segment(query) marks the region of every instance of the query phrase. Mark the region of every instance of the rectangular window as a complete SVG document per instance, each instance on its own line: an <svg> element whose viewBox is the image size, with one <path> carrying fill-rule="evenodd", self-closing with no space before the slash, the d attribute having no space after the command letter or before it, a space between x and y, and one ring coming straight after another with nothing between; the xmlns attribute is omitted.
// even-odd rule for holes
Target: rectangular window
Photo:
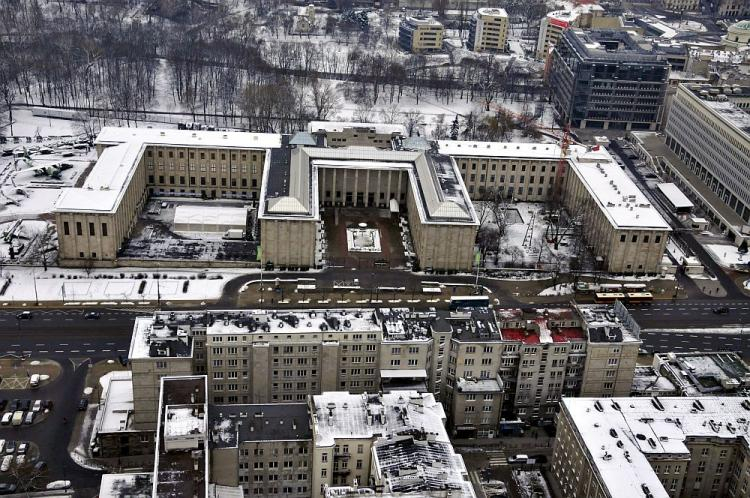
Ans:
<svg viewBox="0 0 750 498"><path fill-rule="evenodd" d="M107 225L106 223L102 223L102 236L108 236L108 232Z"/></svg>
<svg viewBox="0 0 750 498"><path fill-rule="evenodd" d="M64 231L64 235L70 235L69 224L66 220L63 225Z"/></svg>
<svg viewBox="0 0 750 498"><path fill-rule="evenodd" d="M76 222L76 232L78 236L82 236L82 226L81 222Z"/></svg>

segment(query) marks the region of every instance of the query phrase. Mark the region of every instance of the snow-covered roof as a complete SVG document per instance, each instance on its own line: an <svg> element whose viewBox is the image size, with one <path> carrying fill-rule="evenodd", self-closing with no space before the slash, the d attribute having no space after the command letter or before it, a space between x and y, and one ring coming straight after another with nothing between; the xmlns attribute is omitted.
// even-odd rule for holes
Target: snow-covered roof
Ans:
<svg viewBox="0 0 750 498"><path fill-rule="evenodd" d="M181 204L176 207L173 221L175 225L185 224L188 225L215 225L245 227L247 224L247 208L243 208L219 206L193 205L189 205Z"/></svg>
<svg viewBox="0 0 750 498"><path fill-rule="evenodd" d="M456 157L480 157L497 158L540 159L559 160L561 156L561 150L558 144L534 143L494 142L438 140L437 142L440 153Z"/></svg>
<svg viewBox="0 0 750 498"><path fill-rule="evenodd" d="M108 433L126 431L131 429L131 415L134 410L132 376L132 371L115 371L107 374L100 379L103 390L102 395L103 403L97 414L96 429L97 433Z"/></svg>
<svg viewBox="0 0 750 498"><path fill-rule="evenodd" d="M333 121L311 121L308 125L308 132L313 133L322 132L341 133L345 130L350 130L380 134L394 134L403 136L407 136L405 125L398 124L376 123L337 122Z"/></svg>
<svg viewBox="0 0 750 498"><path fill-rule="evenodd" d="M319 333L323 331L340 331L349 330L366 333L380 332L381 328L373 309L362 309L320 310L311 309L306 311L284 310L273 311L257 310L249 310L239 313L218 315L216 320L208 325L206 331L206 335L238 335L251 333L261 335L265 333L285 333L289 334L308 333Z"/></svg>
<svg viewBox="0 0 750 498"><path fill-rule="evenodd" d="M129 353L129 359L159 358L166 357L190 357L192 353L192 340L186 330L173 325L165 324L162 320L158 321L153 317L136 317L134 324Z"/></svg>
<svg viewBox="0 0 750 498"><path fill-rule="evenodd" d="M107 145L123 143L138 143L152 145L179 147L234 148L261 149L278 148L281 144L281 135L273 133L257 133L213 131L200 131L165 129L114 127L104 127L97 136L95 144Z"/></svg>
<svg viewBox="0 0 750 498"><path fill-rule="evenodd" d="M483 7L478 9L477 12L480 15L484 16L503 17L507 18L508 15L505 9L501 8L492 7L492 8Z"/></svg>
<svg viewBox="0 0 750 498"><path fill-rule="evenodd" d="M427 373L425 369L407 369L404 368L400 369L380 369L380 377L384 379L401 378L420 378L427 379Z"/></svg>
<svg viewBox="0 0 750 498"><path fill-rule="evenodd" d="M55 211L114 212L127 188L143 150L143 145L140 141L135 143L123 143L103 150L96 163L89 173L81 187L75 188L64 188L55 205Z"/></svg>
<svg viewBox="0 0 750 498"><path fill-rule="evenodd" d="M451 496L474 498L475 494L461 455L456 454L450 442L435 441L429 436L416 431L411 434L380 439L373 445L373 472L377 488L383 485L383 491L388 493L413 495L424 493L428 495L433 491L444 493L448 491Z"/></svg>
<svg viewBox="0 0 750 498"><path fill-rule="evenodd" d="M568 165L585 187L596 204L603 212L614 228L621 230L626 229L649 229L670 231L670 226L633 181L612 157L603 147L589 148L572 144L570 148Z"/></svg>
<svg viewBox="0 0 750 498"><path fill-rule="evenodd" d="M674 208L681 209L692 208L694 205L680 189L675 183L660 183L656 186L662 194L667 198Z"/></svg>
<svg viewBox="0 0 750 498"><path fill-rule="evenodd" d="M198 131L164 129L105 127L99 132L95 144L111 146L104 149L81 187L63 189L55 207L55 211L68 212L115 212L127 188L147 146L194 147L217 148L267 149L281 147L281 136L277 134L267 134L236 132Z"/></svg>
<svg viewBox="0 0 750 498"><path fill-rule="evenodd" d="M495 379L483 379L469 378L471 379L459 378L456 382L456 386L459 392L478 392L482 393L491 392L503 392L502 380L499 377Z"/></svg>
<svg viewBox="0 0 750 498"><path fill-rule="evenodd" d="M336 439L369 439L379 436L394 435L407 430L423 430L428 434L434 435L436 441L450 442L444 426L446 418L442 405L436 401L433 394L413 391L396 391L380 394L352 394L342 391L335 391L313 396L313 402L315 410L313 421L315 445L321 447L329 447L335 444Z"/></svg>
<svg viewBox="0 0 750 498"><path fill-rule="evenodd" d="M166 408L166 419L164 423L164 437L172 437L183 436L195 434L204 434L206 429L205 414L196 412L196 408L192 406L185 407L168 405Z"/></svg>
<svg viewBox="0 0 750 498"><path fill-rule="evenodd" d="M613 498L630 498L634 496L643 496L642 484L646 485L655 498L669 497L646 457L690 458L690 451L686 445L687 439L699 437L724 440L728 442L742 438L747 440L750 426L750 402L744 397L631 397L598 399L588 398L561 398L561 406L569 415L609 496Z"/></svg>
<svg viewBox="0 0 750 498"><path fill-rule="evenodd" d="M99 498L151 498L153 479L153 473L121 473L119 474L103 474L101 478Z"/></svg>
<svg viewBox="0 0 750 498"><path fill-rule="evenodd" d="M575 307L582 319L590 342L640 342L640 328L630 315L622 303L618 302L613 305L605 304L576 304Z"/></svg>

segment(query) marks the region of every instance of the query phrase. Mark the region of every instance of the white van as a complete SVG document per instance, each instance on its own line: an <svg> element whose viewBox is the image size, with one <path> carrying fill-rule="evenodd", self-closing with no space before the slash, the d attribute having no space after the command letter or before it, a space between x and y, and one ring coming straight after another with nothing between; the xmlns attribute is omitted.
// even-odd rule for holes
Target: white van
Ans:
<svg viewBox="0 0 750 498"><path fill-rule="evenodd" d="M38 374L32 374L30 378L30 387L35 388L39 387L40 379L40 375Z"/></svg>
<svg viewBox="0 0 750 498"><path fill-rule="evenodd" d="M507 460L508 464L523 465L527 464L529 462L529 458L528 455L522 454L516 454L518 455L511 456L507 458Z"/></svg>

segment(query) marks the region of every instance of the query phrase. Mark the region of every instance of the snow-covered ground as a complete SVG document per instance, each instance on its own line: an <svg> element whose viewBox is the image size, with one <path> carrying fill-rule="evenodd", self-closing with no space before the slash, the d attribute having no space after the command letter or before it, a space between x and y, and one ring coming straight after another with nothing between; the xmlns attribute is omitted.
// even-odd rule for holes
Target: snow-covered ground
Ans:
<svg viewBox="0 0 750 498"><path fill-rule="evenodd" d="M551 494L544 478L541 472L537 470L528 471L520 470L513 470L513 478L518 486L520 495L523 498L551 498Z"/></svg>
<svg viewBox="0 0 750 498"><path fill-rule="evenodd" d="M750 263L750 255L746 253L739 253L737 246L726 244L705 244L704 246L708 251L717 263L726 268L737 268L742 267L747 268L748 263Z"/></svg>
<svg viewBox="0 0 750 498"><path fill-rule="evenodd" d="M499 243L499 250L488 252L484 264L487 268L516 267L534 268L540 266L547 268L559 266L561 272L569 269L571 260L576 256L575 243L572 236L564 237L556 250L553 243L549 243L546 236L548 225L545 213L545 203L518 202L508 204L505 213L506 224L504 234ZM492 212L483 215L486 211L485 205L482 201L474 203L483 227L493 230L498 230Z"/></svg>
<svg viewBox="0 0 750 498"><path fill-rule="evenodd" d="M573 283L563 283L544 289L537 295L542 296L560 296L572 294L574 292Z"/></svg>
<svg viewBox="0 0 750 498"><path fill-rule="evenodd" d="M158 270L159 278L153 278L156 270L146 269L92 270L89 275L83 270L51 268L46 272L39 268L5 267L0 274L0 284L10 279L11 283L0 298L1 303L21 302L26 303L49 301L64 302L70 304L96 302L102 304L113 303L136 302L179 301L208 301L218 299L227 281L238 275L253 272L224 270L220 272L202 271L188 271ZM139 293L142 282L146 282L143 291ZM182 292L186 282L188 282L186 291ZM204 278L197 277L204 273Z"/></svg>

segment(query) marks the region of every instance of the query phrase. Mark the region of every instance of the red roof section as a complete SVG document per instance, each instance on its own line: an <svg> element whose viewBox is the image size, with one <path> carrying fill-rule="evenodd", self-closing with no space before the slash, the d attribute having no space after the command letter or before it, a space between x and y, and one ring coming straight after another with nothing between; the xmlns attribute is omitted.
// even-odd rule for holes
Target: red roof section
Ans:
<svg viewBox="0 0 750 498"><path fill-rule="evenodd" d="M573 328L569 327L560 327L552 330L552 338L554 342L565 342L577 340L581 340L585 339L585 335L583 329L577 327Z"/></svg>
<svg viewBox="0 0 750 498"><path fill-rule="evenodd" d="M532 333L526 329L510 328L505 328L501 330L502 339L510 341L519 341L525 344L537 344L540 342L538 334Z"/></svg>

